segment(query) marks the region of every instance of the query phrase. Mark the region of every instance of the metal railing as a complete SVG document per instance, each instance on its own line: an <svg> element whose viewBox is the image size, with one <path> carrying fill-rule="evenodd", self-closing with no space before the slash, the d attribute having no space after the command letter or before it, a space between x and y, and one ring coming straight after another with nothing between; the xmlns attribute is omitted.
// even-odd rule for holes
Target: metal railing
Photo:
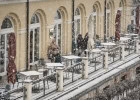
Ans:
<svg viewBox="0 0 140 100"><path fill-rule="evenodd" d="M53 73L47 76L44 76L43 78L36 80L32 82L33 99L36 100L37 100L44 96L48 94L52 94L51 93L57 90L56 85L57 85L56 82L56 74L58 73L54 72ZM36 94L37 92L37 96Z"/></svg>
<svg viewBox="0 0 140 100"><path fill-rule="evenodd" d="M125 51L127 52L125 56L126 57L130 55L131 54L135 53L136 47L136 41L132 40L130 40L130 42L129 40L127 44L125 44Z"/></svg>
<svg viewBox="0 0 140 100"><path fill-rule="evenodd" d="M75 81L80 78L82 78L82 72L84 69L84 63L82 62L78 62L80 63L77 63L71 66L72 67L67 67L64 71L64 72L66 76L66 77L63 78L65 79L70 79L71 77L71 82L70 83ZM80 77L77 77L78 76Z"/></svg>
<svg viewBox="0 0 140 100"><path fill-rule="evenodd" d="M99 54L98 54L89 59L89 65L90 67L94 67L94 71L92 73L104 67L102 66L98 66L98 65L103 63L103 54L101 53Z"/></svg>
<svg viewBox="0 0 140 100"><path fill-rule="evenodd" d="M109 50L108 52L108 56L109 60L108 58L109 64L111 64L119 60L121 60L121 47L120 46L116 46L116 47Z"/></svg>

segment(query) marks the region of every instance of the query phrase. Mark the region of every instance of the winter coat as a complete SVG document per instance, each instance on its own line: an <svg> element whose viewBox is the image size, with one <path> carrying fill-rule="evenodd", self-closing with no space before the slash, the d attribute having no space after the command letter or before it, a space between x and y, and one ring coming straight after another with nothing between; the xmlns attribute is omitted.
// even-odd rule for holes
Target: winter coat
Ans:
<svg viewBox="0 0 140 100"><path fill-rule="evenodd" d="M83 45L83 39L81 34L79 34L77 38L77 47L78 49L82 49Z"/></svg>
<svg viewBox="0 0 140 100"><path fill-rule="evenodd" d="M89 37L87 32L84 38L84 43L83 41L84 44L84 48L83 46L84 50L87 49L88 41Z"/></svg>

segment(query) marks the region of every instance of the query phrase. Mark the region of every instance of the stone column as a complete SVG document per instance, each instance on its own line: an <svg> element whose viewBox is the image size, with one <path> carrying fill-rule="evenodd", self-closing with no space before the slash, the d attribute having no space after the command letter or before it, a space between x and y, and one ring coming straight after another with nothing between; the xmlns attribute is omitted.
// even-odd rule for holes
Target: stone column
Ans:
<svg viewBox="0 0 140 100"><path fill-rule="evenodd" d="M120 57L121 55L121 60L124 60L125 58L125 44L121 43L121 52L120 50L121 54Z"/></svg>
<svg viewBox="0 0 140 100"><path fill-rule="evenodd" d="M88 57L83 57L82 59L84 63L84 68L83 66L82 73L83 79L88 79Z"/></svg>
<svg viewBox="0 0 140 100"><path fill-rule="evenodd" d="M24 92L23 97L24 99L22 100L32 100L32 80L28 79L29 80L25 80L24 83L24 91L23 94Z"/></svg>
<svg viewBox="0 0 140 100"><path fill-rule="evenodd" d="M63 70L65 70L61 67L58 67L56 70L56 83L57 85L56 86L57 90L61 92L62 91L64 90L63 85L64 84L63 79Z"/></svg>
<svg viewBox="0 0 140 100"><path fill-rule="evenodd" d="M104 55L103 60L103 68L108 69L108 50L106 49L102 51L104 52L103 57Z"/></svg>

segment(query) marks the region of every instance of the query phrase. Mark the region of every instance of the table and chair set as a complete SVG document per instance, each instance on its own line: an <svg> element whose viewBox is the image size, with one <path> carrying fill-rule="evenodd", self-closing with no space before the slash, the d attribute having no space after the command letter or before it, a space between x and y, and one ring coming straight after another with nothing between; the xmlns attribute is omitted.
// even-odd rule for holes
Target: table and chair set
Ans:
<svg viewBox="0 0 140 100"><path fill-rule="evenodd" d="M62 56L62 59L64 59L62 63L56 63L46 62L44 66L42 66L39 68L36 67L39 65L34 64L36 65L32 66L31 70L27 71L19 72L17 74L17 82L18 80L17 85L18 83L17 87L19 87L19 85L23 85L24 81L24 80L29 79L33 81L40 79L46 76L49 76L54 75L48 79L50 79L50 81L55 82L56 82L55 76L56 75L52 73L55 73L57 68L60 67L64 69L68 67L71 67L75 62L76 64L75 60L80 59L80 57L72 55L67 55L69 56ZM37 85L38 89L40 87L38 83L38 87Z"/></svg>
<svg viewBox="0 0 140 100"><path fill-rule="evenodd" d="M78 62L82 61L82 59L81 61L82 57L73 55L65 55L67 56L62 56L61 59L63 59L61 63L45 63L45 65L44 65L38 69L37 67L38 67L36 63L35 66L34 70L29 71L21 72L18 73L18 78L19 76L21 77L17 80L19 81L18 83L18 87L20 82L21 83L23 84L24 80L29 78L33 81L41 78L45 76L50 75L54 72L55 72L58 67L64 68L64 69L72 66ZM92 61L91 62L95 64L95 67L97 63L100 63L100 61L96 59L99 55L100 53L101 55L102 50L107 49L105 50L109 50L113 48L117 45L119 45L114 42L108 42L104 43L101 43L101 47L103 48L95 48L91 50L84 50L88 53L86 53L88 56L90 60L90 56L92 60L93 58L94 60ZM125 33L125 37L121 37L120 39L120 43L127 43L131 40L132 36L133 38L137 39L136 36L138 35L134 34L130 34L132 35L126 34Z"/></svg>

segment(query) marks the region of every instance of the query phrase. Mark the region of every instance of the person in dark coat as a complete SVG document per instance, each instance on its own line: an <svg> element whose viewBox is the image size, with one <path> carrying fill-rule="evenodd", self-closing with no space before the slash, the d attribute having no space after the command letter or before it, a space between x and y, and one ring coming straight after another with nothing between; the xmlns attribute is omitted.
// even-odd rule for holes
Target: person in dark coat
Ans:
<svg viewBox="0 0 140 100"><path fill-rule="evenodd" d="M84 50L87 49L88 40L89 38L88 33L86 33L84 39L84 48L83 46Z"/></svg>
<svg viewBox="0 0 140 100"><path fill-rule="evenodd" d="M82 53L83 45L83 38L81 34L79 34L77 38L77 48L79 53Z"/></svg>

